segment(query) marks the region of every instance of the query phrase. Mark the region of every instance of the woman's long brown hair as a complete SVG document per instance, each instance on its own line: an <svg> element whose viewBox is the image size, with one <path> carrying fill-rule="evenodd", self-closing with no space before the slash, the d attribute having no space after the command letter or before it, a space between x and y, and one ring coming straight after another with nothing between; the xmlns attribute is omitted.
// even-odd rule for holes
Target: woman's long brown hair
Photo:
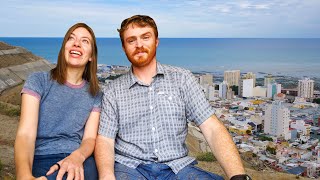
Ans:
<svg viewBox="0 0 320 180"><path fill-rule="evenodd" d="M90 34L91 34L92 38L91 47L92 45L92 60L87 63L84 71L82 76L84 80L88 81L89 83L89 93L93 96L97 95L98 91L99 93L99 88L98 79L96 75L97 71L97 62L98 52L97 48L96 39L93 31L89 26L84 23L78 23L69 28L69 29L65 35L64 38L62 45L59 52L57 66L53 69L51 71L51 79L56 80L59 84L63 84L66 82L67 70L67 66L65 56L65 45L72 32L76 29L80 27L87 29Z"/></svg>

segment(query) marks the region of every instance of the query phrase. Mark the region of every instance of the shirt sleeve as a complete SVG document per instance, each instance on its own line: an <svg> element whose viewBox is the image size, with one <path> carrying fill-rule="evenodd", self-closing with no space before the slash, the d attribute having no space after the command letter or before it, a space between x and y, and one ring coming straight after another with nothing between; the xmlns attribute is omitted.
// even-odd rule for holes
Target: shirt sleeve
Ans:
<svg viewBox="0 0 320 180"><path fill-rule="evenodd" d="M93 107L92 112L101 112L101 105L102 97L102 93L103 92L99 91L95 98Z"/></svg>
<svg viewBox="0 0 320 180"><path fill-rule="evenodd" d="M190 71L187 71L185 75L184 84L182 85L183 89L183 92L186 103L186 115L188 120L195 123L198 127L200 125L211 116L215 113L215 111L212 107L209 102L206 98L204 93L198 82L194 76Z"/></svg>
<svg viewBox="0 0 320 180"><path fill-rule="evenodd" d="M117 113L118 111L116 100L115 93L111 84L113 83L109 83L107 87L105 87L102 99L101 108L102 106L100 117L99 131L98 132L99 134L109 138L115 139L116 136L118 131L118 117L119 117Z"/></svg>
<svg viewBox="0 0 320 180"><path fill-rule="evenodd" d="M21 92L21 94L26 93L24 94L28 94L37 98L40 100L44 93L45 86L44 83L45 79L45 75L43 73L39 73L39 72L37 73L33 73L30 75L29 76L26 81Z"/></svg>

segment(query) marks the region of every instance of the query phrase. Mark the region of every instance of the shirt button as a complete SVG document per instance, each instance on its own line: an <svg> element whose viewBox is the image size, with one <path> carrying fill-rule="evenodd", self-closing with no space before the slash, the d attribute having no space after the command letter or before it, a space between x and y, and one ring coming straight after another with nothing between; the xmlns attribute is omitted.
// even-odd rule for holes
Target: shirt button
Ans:
<svg viewBox="0 0 320 180"><path fill-rule="evenodd" d="M155 131L155 127L152 127L152 131Z"/></svg>
<svg viewBox="0 0 320 180"><path fill-rule="evenodd" d="M169 95L168 100L172 100L172 97L170 96Z"/></svg>
<svg viewBox="0 0 320 180"><path fill-rule="evenodd" d="M151 111L153 108L153 106L150 106Z"/></svg>
<svg viewBox="0 0 320 180"><path fill-rule="evenodd" d="M154 152L157 153L158 151L158 149L155 149Z"/></svg>
<svg viewBox="0 0 320 180"><path fill-rule="evenodd" d="M149 87L149 91L152 91L154 89L151 87Z"/></svg>

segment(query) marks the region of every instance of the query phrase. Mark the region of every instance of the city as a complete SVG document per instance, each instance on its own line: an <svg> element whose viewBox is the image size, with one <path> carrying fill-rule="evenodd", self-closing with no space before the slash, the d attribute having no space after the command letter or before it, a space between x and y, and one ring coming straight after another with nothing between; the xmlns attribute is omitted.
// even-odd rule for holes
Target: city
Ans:
<svg viewBox="0 0 320 180"><path fill-rule="evenodd" d="M317 179L320 175L320 145L319 141L320 129L320 116L319 105L313 102L320 97L320 92L315 90L314 86L315 82L309 78L299 79L296 88L283 88L282 84L276 82L275 78L270 74L264 75L264 82L262 86L256 86L256 76L253 72L240 73L240 70L229 70L224 72L221 82L217 82L212 74L206 73L193 73L200 84L207 99L216 110L216 114L221 121L225 124L240 152L243 159L250 163L259 170L268 167L278 171ZM130 67L105 65L100 64L98 68L98 77L101 85L104 86L116 78L129 71ZM188 127L195 128L191 123ZM203 147L204 152L209 148Z"/></svg>

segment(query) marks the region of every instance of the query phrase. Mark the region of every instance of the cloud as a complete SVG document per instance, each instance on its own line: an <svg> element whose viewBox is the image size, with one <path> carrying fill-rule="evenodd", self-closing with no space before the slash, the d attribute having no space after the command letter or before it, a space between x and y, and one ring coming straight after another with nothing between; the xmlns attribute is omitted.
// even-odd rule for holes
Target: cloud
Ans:
<svg viewBox="0 0 320 180"><path fill-rule="evenodd" d="M241 0L237 1L231 0L218 0L214 1L208 0L197 0L177 1L171 0L149 1L118 0L106 1L101 0L79 1L66 1L60 0L56 1L42 0L25 1L21 0L2 1L0 9L0 23L2 28L0 32L0 36L63 36L67 28L76 22L82 21L88 23L95 30L97 37L118 37L117 29L120 25L121 21L126 18L135 14L145 14L149 15L155 19L162 34L168 37L194 37L198 36L205 37L217 37L217 35L224 37L278 37L279 34L284 35L289 31L297 36L302 37L306 34L311 34L316 37L320 37L320 20L318 10L320 7L320 1L316 0L300 1L302 0L292 0L288 1L280 0L272 0L268 1L256 0Z"/></svg>

